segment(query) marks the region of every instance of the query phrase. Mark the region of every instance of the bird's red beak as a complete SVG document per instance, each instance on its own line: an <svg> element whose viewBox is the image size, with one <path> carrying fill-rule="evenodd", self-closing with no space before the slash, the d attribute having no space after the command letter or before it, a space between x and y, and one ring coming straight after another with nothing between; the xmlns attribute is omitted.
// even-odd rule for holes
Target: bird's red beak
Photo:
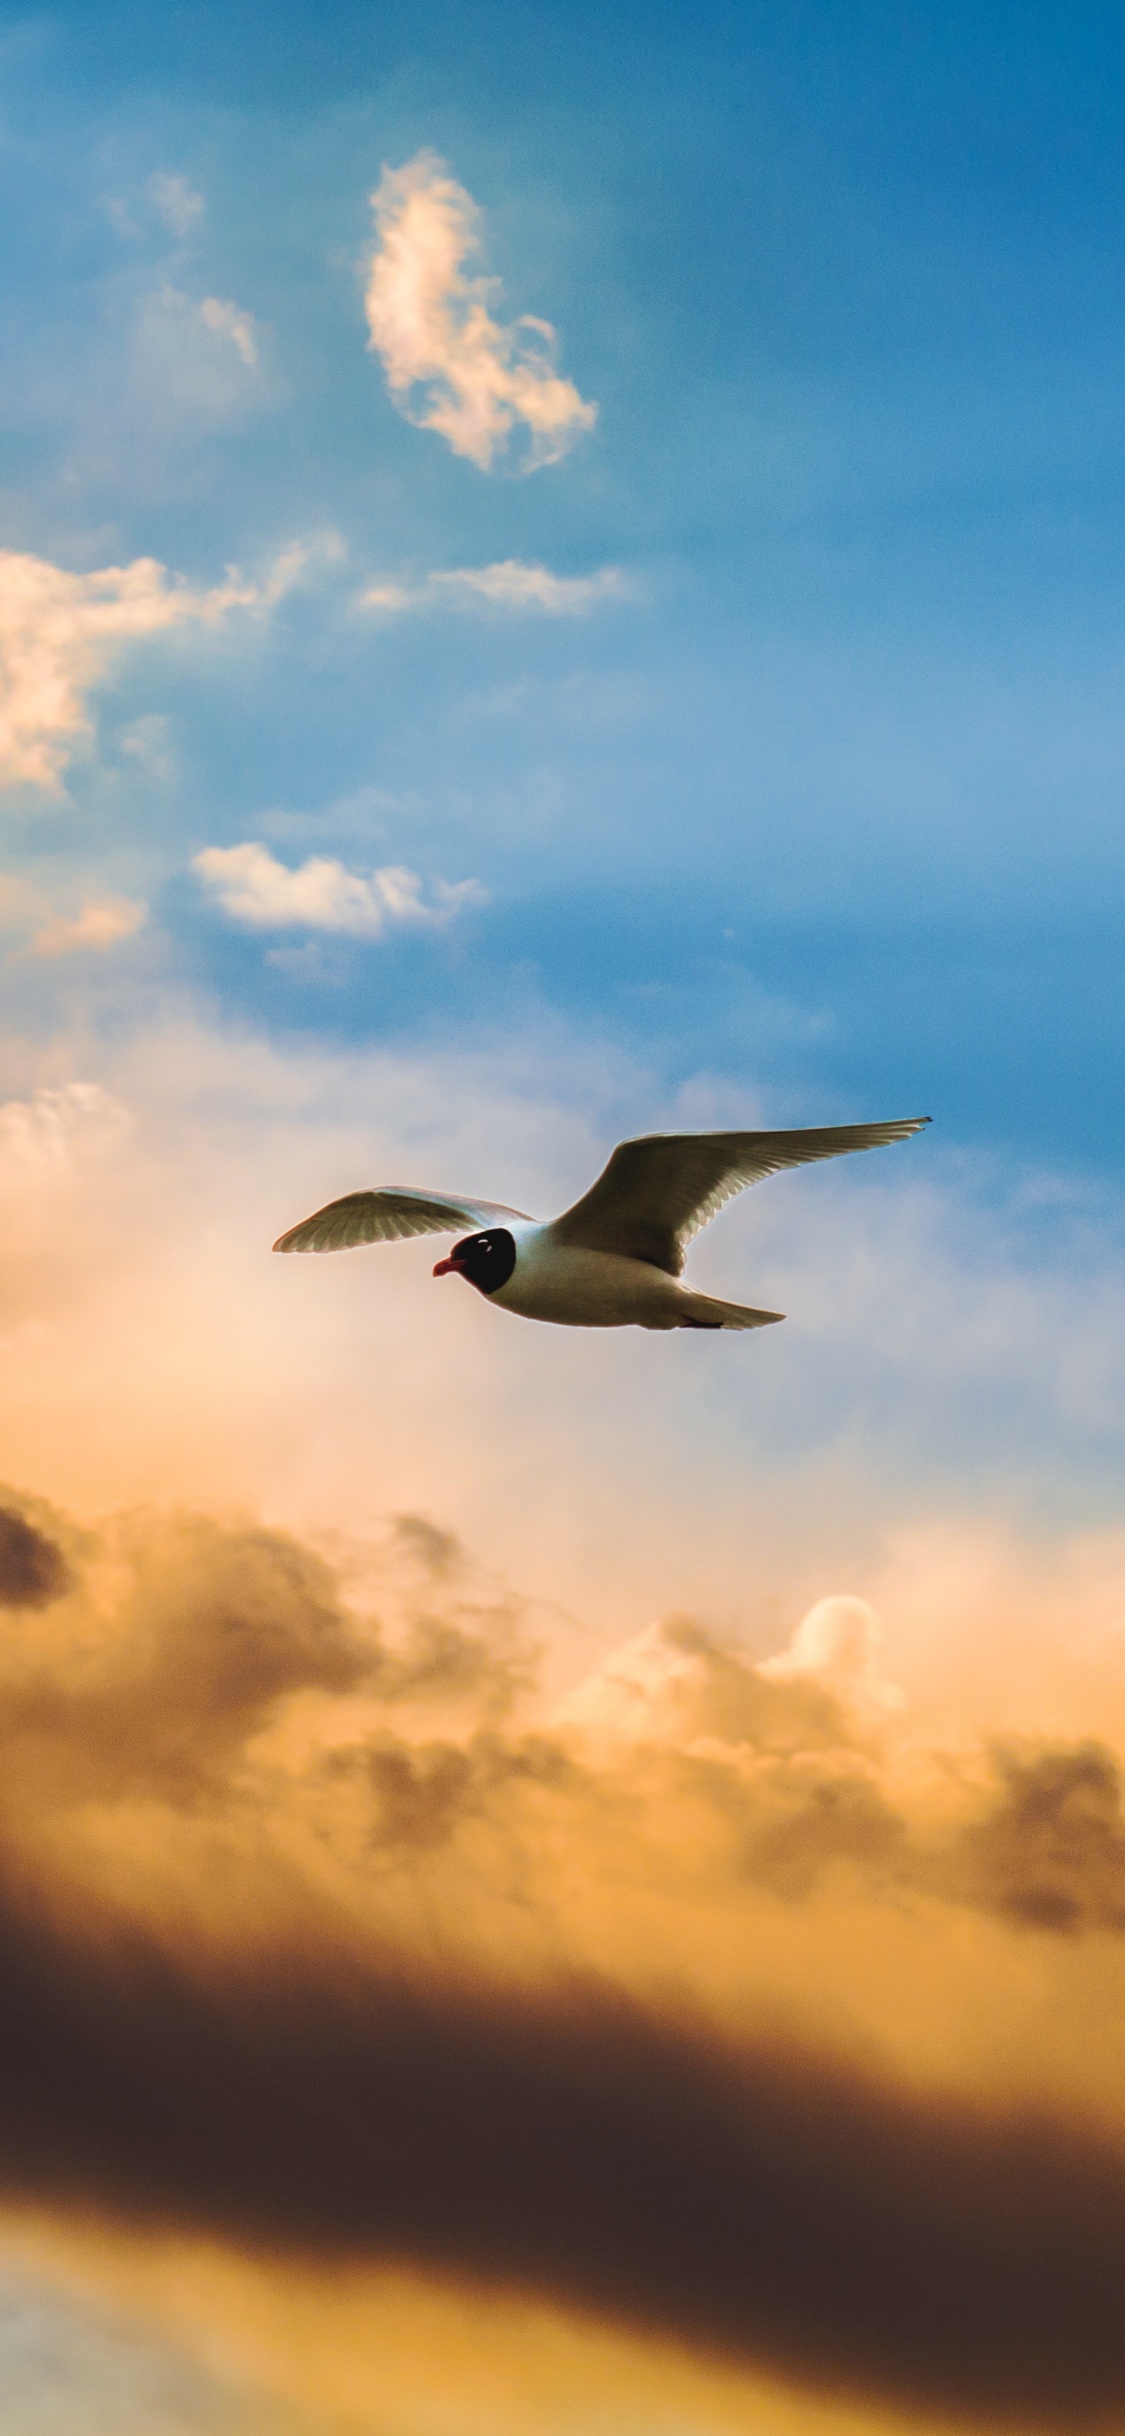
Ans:
<svg viewBox="0 0 1125 2436"><path fill-rule="evenodd" d="M435 1264L432 1274L437 1277L450 1273L461 1274L461 1265L454 1257L446 1257Z"/></svg>

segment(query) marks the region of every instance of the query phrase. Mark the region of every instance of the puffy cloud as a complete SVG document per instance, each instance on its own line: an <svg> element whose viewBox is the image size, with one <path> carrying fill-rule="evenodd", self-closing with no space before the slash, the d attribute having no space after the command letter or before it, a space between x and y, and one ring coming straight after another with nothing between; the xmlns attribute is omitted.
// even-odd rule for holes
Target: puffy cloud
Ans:
<svg viewBox="0 0 1125 2436"><path fill-rule="evenodd" d="M441 433L453 451L488 471L522 425L527 434L526 469L557 461L593 426L597 411L555 367L555 335L549 323L525 315L506 327L495 320L489 308L499 283L466 273L465 263L479 251L481 215L472 199L435 155L425 150L399 170L386 169L372 200L378 233L365 295L371 347L381 355L392 399L408 420Z"/></svg>
<svg viewBox="0 0 1125 2436"><path fill-rule="evenodd" d="M725 1651L694 1618L682 1617L650 1623L565 1696L556 1721L603 1739L690 1746L709 1736L725 1744L749 1743L783 1747L794 1742L811 1746L836 1741L841 1723L835 1700L822 1694L815 1678L779 1695L771 1688L769 1664L751 1668L735 1652Z"/></svg>
<svg viewBox="0 0 1125 2436"><path fill-rule="evenodd" d="M405 867L391 864L366 875L351 872L334 857L312 856L294 870L280 862L261 843L247 842L228 848L208 847L194 858L192 868L229 917L247 927L260 930L303 929L370 939L382 937L391 926L443 927L465 905L484 902L484 892L476 881L435 882L433 901L425 902L422 878Z"/></svg>
<svg viewBox="0 0 1125 2436"><path fill-rule="evenodd" d="M946 2417L1065 2428L1114 2423L1125 2400L1125 2174L1119 2082L1100 2110L1001 2081L892 2065L885 2040L828 2038L840 1986L890 2033L913 1958L928 2011L943 2000L937 1955L977 2019L1005 2009L1024 2048L1036 2036L1019 1956L1034 1939L1040 1982L1094 1950L1100 2007L1123 1980L1121 1776L1107 1749L1053 1744L971 1768L946 1753L944 1809L828 1695L681 1618L599 1671L636 1688L628 1736L600 1744L534 1706L520 1605L482 1580L448 1533L415 1515L333 1559L260 1524L137 1514L92 1529L6 1491L0 1507L0 1577L11 1615L0 1645L0 2195L8 2209L67 2210L340 2271L367 2261L534 2300L834 2394ZM700 1924L730 1965L736 2001L723 2006L697 1968ZM1070 1908L1016 1899L1062 1871ZM801 1920L815 1964L806 1999L792 1963ZM822 1623L794 1640L807 1659L834 1646ZM958 1915L976 1918L974 1940L947 1933Z"/></svg>
<svg viewBox="0 0 1125 2436"><path fill-rule="evenodd" d="M627 585L619 568L605 567L586 577L561 577L542 565L508 560L477 568L435 570L419 584L403 584L391 579L373 582L359 597L359 607L394 613L430 609L446 603L459 607L485 606L502 610L561 616L584 615L607 600L626 598Z"/></svg>
<svg viewBox="0 0 1125 2436"><path fill-rule="evenodd" d="M220 585L200 591L169 575L163 564L148 558L88 573L74 573L29 554L0 550L0 786L30 785L58 794L62 767L92 730L86 702L124 644L187 623L218 624L235 609L259 609L271 605L308 562L308 549L288 551L263 583L246 582L233 570Z"/></svg>
<svg viewBox="0 0 1125 2436"><path fill-rule="evenodd" d="M144 905L126 898L90 900L73 919L57 914L34 934L31 943L32 951L41 957L52 958L88 949L103 950L134 934L143 926L147 911Z"/></svg>
<svg viewBox="0 0 1125 2436"><path fill-rule="evenodd" d="M759 1671L770 1680L817 1683L858 1707L893 1708L902 1706L903 1693L883 1678L880 1661L884 1635L880 1619L864 1599L836 1596L819 1601L803 1618L786 1650L764 1663Z"/></svg>

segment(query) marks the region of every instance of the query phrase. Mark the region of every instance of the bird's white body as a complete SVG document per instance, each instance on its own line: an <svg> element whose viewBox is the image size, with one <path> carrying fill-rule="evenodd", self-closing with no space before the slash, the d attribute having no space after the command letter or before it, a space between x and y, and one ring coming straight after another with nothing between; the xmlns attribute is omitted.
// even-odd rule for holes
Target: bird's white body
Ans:
<svg viewBox="0 0 1125 2436"><path fill-rule="evenodd" d="M781 1170L905 1139L930 1120L924 1119L793 1131L645 1137L618 1145L602 1174L576 1204L545 1225L505 1205L395 1185L345 1194L287 1232L273 1248L283 1252L325 1252L416 1235L473 1228L434 1269L435 1277L455 1273L499 1307L526 1318L569 1326L608 1328L634 1325L653 1330L750 1330L776 1322L784 1315L702 1295L679 1282L688 1242L733 1194Z"/></svg>
<svg viewBox="0 0 1125 2436"><path fill-rule="evenodd" d="M489 1293L489 1302L525 1317L571 1326L618 1327L636 1324L648 1329L720 1326L725 1322L709 1313L708 1301L648 1262L605 1252L558 1244L549 1225L510 1222L509 1230L516 1243L516 1264L509 1281Z"/></svg>

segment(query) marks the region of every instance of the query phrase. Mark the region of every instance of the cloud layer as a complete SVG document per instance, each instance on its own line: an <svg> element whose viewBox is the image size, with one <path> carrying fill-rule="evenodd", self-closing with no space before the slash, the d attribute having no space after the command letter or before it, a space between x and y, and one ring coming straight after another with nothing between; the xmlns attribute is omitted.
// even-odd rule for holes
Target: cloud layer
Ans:
<svg viewBox="0 0 1125 2436"><path fill-rule="evenodd" d="M984 1998L989 1939L1007 1974L1031 1939L1041 1973L1089 1949L1100 1973L1125 1950L1125 1846L1118 1761L1099 1744L947 1757L942 1803L871 1732L872 1623L837 1608L794 1637L789 1668L759 1664L688 1618L662 1625L554 1714L534 1695L525 1610L479 1577L448 1533L417 1516L331 1561L282 1532L197 1518L131 1516L95 1531L9 1491L0 1505L0 1750L4 1791L0 1830L0 2194L8 2206L71 2209L333 2267L366 2259L558 2305L838 2395L1040 2427L1112 2424L1125 2401L1125 2118L1053 2098L902 2072L823 2037L823 2004L717 2003L689 1969L699 1913L730 1950L784 1952L790 1923L809 1917L823 1964L836 1922L864 1979L895 1977L871 1937L881 1920L893 1945L910 1913ZM615 1678L640 1687L624 1735L604 1689ZM959 1917L983 1924L974 1962L950 1930Z"/></svg>
<svg viewBox="0 0 1125 2436"><path fill-rule="evenodd" d="M441 433L452 450L488 472L521 429L526 435L525 470L558 461L593 424L597 411L555 367L555 334L550 324L527 315L506 326L496 322L489 308L499 283L466 273L465 264L479 252L481 214L471 198L434 154L425 150L400 169L386 169L372 200L377 233L365 298L371 347L381 355L392 399L408 420Z"/></svg>

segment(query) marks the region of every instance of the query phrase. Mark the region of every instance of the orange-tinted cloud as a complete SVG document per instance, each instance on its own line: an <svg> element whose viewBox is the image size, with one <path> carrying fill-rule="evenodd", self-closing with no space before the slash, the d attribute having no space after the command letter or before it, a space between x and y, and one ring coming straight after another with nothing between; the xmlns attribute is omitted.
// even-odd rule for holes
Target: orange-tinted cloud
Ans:
<svg viewBox="0 0 1125 2436"><path fill-rule="evenodd" d="M561 2307L822 2390L925 2411L1069 2426L1113 2421L1125 2401L1125 2115L1045 2076L1034 2096L964 2071L905 2072L881 2041L836 2035L784 1959L809 1921L826 1988L843 1961L890 2031L904 1918L976 2003L1034 1947L1041 1979L1088 1950L1097 1972L1120 1953L1125 1849L1117 1759L1094 1744L947 1755L944 1798L895 1740L898 1716L859 1697L870 1652L860 1632L848 1676L846 1617L794 1636L794 1665L765 1667L687 1618L664 1627L616 1669L641 1694L615 1724L603 1667L583 1703L537 1703L519 1602L495 1601L446 1533L412 1517L343 1569L282 1533L204 1519L133 1516L93 1531L10 1494L0 1516L0 1594L9 1608L0 1663L0 2196L8 2206L72 2210L312 2263L392 2266ZM756 1995L744 1963L722 2002L690 1968L699 1913L708 1930L782 1968Z"/></svg>
<svg viewBox="0 0 1125 2436"><path fill-rule="evenodd" d="M89 949L104 950L133 935L145 922L147 909L144 905L125 898L116 897L89 900L73 918L55 914L31 939L31 950L38 956L52 958Z"/></svg>
<svg viewBox="0 0 1125 2436"><path fill-rule="evenodd" d="M126 643L191 622L216 625L237 608L259 609L270 606L300 573L310 553L293 548L282 555L271 574L261 583L243 581L233 571L218 585L202 592L173 577L153 558L84 573L70 571L30 554L0 550L0 788L27 785L57 794L64 765L91 732L88 699Z"/></svg>
<svg viewBox="0 0 1125 2436"><path fill-rule="evenodd" d="M549 323L524 315L505 327L488 309L498 283L465 273L464 264L478 251L480 212L435 154L424 151L400 169L386 169L372 200L378 233L365 295L371 345L382 357L392 398L408 419L442 434L453 451L488 471L522 425L528 439L527 468L557 461L594 422L597 411L554 366L554 332Z"/></svg>

